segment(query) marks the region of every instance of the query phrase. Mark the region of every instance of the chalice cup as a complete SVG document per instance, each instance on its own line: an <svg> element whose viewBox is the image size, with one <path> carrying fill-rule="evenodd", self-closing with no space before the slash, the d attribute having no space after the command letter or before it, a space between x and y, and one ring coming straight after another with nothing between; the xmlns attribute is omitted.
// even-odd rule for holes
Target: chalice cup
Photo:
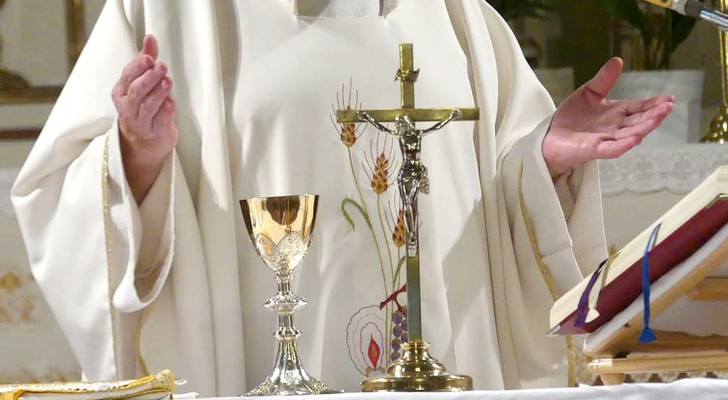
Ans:
<svg viewBox="0 0 728 400"><path fill-rule="evenodd" d="M318 195L308 195L286 196L245 199L240 201L243 215L247 230L256 250L266 265L274 271L278 289L278 293L264 303L265 307L277 313L279 326L274 335L279 343L273 373L264 381L245 396L322 394L327 393L340 393L307 374L301 362L296 342L301 332L294 327L293 314L306 305L306 300L290 291L294 271L306 254L311 238L317 210Z"/></svg>

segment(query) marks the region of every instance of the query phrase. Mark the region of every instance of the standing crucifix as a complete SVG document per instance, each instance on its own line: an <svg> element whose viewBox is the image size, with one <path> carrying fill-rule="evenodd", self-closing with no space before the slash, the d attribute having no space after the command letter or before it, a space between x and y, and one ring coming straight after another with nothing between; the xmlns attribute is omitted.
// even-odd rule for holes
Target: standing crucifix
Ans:
<svg viewBox="0 0 728 400"><path fill-rule="evenodd" d="M401 97L401 108L385 110L337 110L337 119L338 123L366 122L398 139L403 158L403 164L398 174L397 181L404 209L407 240L406 262L408 315L408 342L403 345L404 354L402 358L388 368L388 376L368 379L362 383L362 390L367 391L401 391L468 390L472 388L472 381L470 377L447 374L443 365L431 358L427 352L427 345L422 338L421 319L418 204L418 193L429 193L429 181L427 175L427 169L420 159L422 138L455 120L479 120L479 108L458 108L416 109L414 99L414 86L420 70L414 70L412 43L400 44L400 67L396 74L395 79L400 81ZM436 122L427 129L418 129L414 126L416 122ZM394 129L387 128L382 122L394 122Z"/></svg>

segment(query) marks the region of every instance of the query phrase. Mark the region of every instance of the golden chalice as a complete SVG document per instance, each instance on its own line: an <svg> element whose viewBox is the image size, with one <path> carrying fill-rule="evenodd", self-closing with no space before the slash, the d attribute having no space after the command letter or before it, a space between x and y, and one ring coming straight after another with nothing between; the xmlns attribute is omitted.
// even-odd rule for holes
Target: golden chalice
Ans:
<svg viewBox="0 0 728 400"><path fill-rule="evenodd" d="M306 300L291 291L291 283L294 269L298 266L306 253L310 242L317 210L318 195L287 196L247 199L240 202L246 226L251 239L262 260L275 272L275 279L278 285L278 293L265 302L265 307L276 312L279 322L279 327L275 333L278 344L277 354L273 373L262 383L245 396L318 394L341 392L331 389L318 380L309 376L305 371L298 353L296 342L301 333L294 327L293 314L306 305Z"/></svg>

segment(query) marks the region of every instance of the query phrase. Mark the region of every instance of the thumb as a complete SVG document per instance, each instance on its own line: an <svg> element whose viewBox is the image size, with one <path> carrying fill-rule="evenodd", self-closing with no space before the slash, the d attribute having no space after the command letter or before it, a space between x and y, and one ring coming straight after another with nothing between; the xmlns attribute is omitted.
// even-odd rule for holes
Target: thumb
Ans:
<svg viewBox="0 0 728 400"><path fill-rule="evenodd" d="M144 38L141 53L149 55L156 61L159 51L158 44L155 36L151 34L147 34Z"/></svg>
<svg viewBox="0 0 728 400"><path fill-rule="evenodd" d="M599 95L600 97L605 98L609 92L615 85L622 71L624 63L622 59L618 57L613 57L605 63L597 73L586 85L589 90Z"/></svg>

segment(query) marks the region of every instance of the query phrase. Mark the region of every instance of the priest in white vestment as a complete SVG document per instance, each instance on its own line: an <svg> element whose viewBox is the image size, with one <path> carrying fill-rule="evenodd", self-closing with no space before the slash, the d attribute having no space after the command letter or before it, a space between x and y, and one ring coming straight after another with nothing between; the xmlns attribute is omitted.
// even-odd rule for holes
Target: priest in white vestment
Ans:
<svg viewBox="0 0 728 400"><path fill-rule="evenodd" d="M558 112L528 66L504 20L483 0L335 0L319 15L308 12L310 0L109 0L72 74L12 191L33 272L59 321L86 379L121 379L168 367L202 395L238 395L260 383L273 370L276 317L261 304L276 292L273 276L250 245L237 201L244 198L309 193L320 194L319 213L310 250L296 276L294 291L308 299L309 306L296 314L300 352L307 371L335 388L358 390L360 380L378 375L399 355L406 317L405 273L397 268L402 254L400 205L393 180L401 161L393 139L369 127L336 124L333 110L338 108L395 109L399 103L399 84L392 79L399 63L398 44L414 43L415 67L421 70L416 86L417 107L480 107L480 121L453 123L423 140L423 162L428 167L431 194L420 196L423 330L432 354L454 372L470 375L478 389L524 388L567 385L567 347L563 338L545 338L551 301L582 279L581 269L593 269L605 255L596 158L615 157L635 145L672 110L672 96L614 103L603 100L622 68L619 60L610 60L597 77L567 100Z"/></svg>

